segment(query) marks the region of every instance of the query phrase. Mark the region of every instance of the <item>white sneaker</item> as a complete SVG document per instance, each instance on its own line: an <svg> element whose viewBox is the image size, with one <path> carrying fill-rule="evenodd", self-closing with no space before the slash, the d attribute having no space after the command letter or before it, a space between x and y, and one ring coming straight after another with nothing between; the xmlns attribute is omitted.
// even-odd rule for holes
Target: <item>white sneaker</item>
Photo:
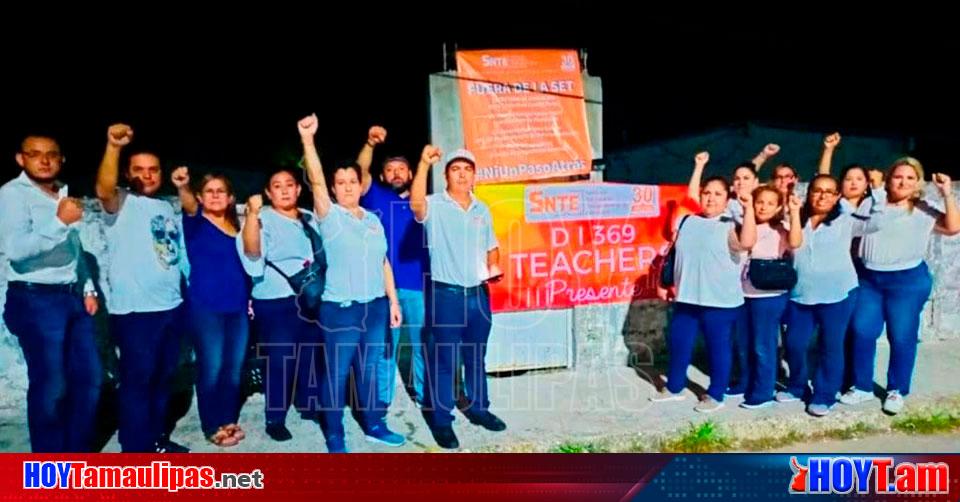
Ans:
<svg viewBox="0 0 960 502"><path fill-rule="evenodd" d="M799 401L800 398L787 391L781 391L776 393L775 400L780 403L785 403Z"/></svg>
<svg viewBox="0 0 960 502"><path fill-rule="evenodd" d="M889 391L883 405L882 410L890 414L897 414L904 408L904 400L898 391Z"/></svg>
<svg viewBox="0 0 960 502"><path fill-rule="evenodd" d="M682 393L678 393L674 394L665 388L660 391L654 395L649 398L650 401L655 402L660 402L681 401L686 399L686 395Z"/></svg>
<svg viewBox="0 0 960 502"><path fill-rule="evenodd" d="M741 403L738 405L742 408L751 410L756 409L761 409L770 407L775 403L771 399L758 404L750 404L746 402Z"/></svg>
<svg viewBox="0 0 960 502"><path fill-rule="evenodd" d="M812 415L819 417L827 416L830 412L832 407L827 405L821 404L813 404L808 407L808 412Z"/></svg>
<svg viewBox="0 0 960 502"><path fill-rule="evenodd" d="M713 397L705 396L694 408L694 410L701 413L712 413L721 409L725 406L723 402L719 402L712 398Z"/></svg>
<svg viewBox="0 0 960 502"><path fill-rule="evenodd" d="M871 392L863 391L855 388L851 388L838 399L842 404L849 405L857 405L875 399L875 395Z"/></svg>

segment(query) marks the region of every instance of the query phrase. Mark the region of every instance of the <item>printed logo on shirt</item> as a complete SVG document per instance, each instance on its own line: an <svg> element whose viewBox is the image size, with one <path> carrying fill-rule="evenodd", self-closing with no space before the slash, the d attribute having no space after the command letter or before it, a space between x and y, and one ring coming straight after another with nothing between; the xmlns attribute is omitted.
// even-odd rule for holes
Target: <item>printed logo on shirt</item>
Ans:
<svg viewBox="0 0 960 502"><path fill-rule="evenodd" d="M151 219L151 231L154 242L154 250L157 256L158 261L163 269L166 270L179 263L180 239L180 230L173 219L164 217L163 215L157 215Z"/></svg>

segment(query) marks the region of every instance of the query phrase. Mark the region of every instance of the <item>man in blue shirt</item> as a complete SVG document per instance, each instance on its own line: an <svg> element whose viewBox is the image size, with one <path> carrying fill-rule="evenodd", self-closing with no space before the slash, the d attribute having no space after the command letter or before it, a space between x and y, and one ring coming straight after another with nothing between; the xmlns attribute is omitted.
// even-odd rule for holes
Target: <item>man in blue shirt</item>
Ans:
<svg viewBox="0 0 960 502"><path fill-rule="evenodd" d="M98 300L92 280L86 277L79 237L76 227L84 214L80 201L67 196L67 186L57 180L64 158L55 139L47 136L27 136L15 158L24 171L0 189L0 248L2 252L4 272L9 281L3 319L22 347L28 373L27 410L32 452L87 452L91 450L96 412L102 380L102 369L94 338L93 316L98 311Z"/></svg>
<svg viewBox="0 0 960 502"><path fill-rule="evenodd" d="M361 205L379 216L388 240L388 258L393 268L403 319L402 327L391 329L391 336L383 358L377 366L377 384L378 406L386 410L393 401L399 349L405 353L409 350L409 367L400 369L408 394L419 408L424 401L424 380L425 366L423 345L425 328L424 279L429 269L429 259L422 225L416 224L409 202L413 174L408 161L403 157L388 157L384 162L378 181L371 176L370 169L374 148L386 139L386 130L378 126L370 128L367 141L357 158L362 170L362 192Z"/></svg>

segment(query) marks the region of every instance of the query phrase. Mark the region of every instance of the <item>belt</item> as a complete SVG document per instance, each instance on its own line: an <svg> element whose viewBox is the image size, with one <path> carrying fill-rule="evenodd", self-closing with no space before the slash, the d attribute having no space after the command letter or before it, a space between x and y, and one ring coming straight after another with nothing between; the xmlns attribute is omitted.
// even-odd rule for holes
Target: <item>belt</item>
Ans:
<svg viewBox="0 0 960 502"><path fill-rule="evenodd" d="M478 293L481 291L487 291L487 283L482 283L476 286L466 287L446 283L437 281L432 282L434 288L446 290L467 296Z"/></svg>
<svg viewBox="0 0 960 502"><path fill-rule="evenodd" d="M60 284L48 284L20 281L12 281L8 283L8 289L24 290L29 291L49 293L68 293L72 294L78 291L76 283Z"/></svg>

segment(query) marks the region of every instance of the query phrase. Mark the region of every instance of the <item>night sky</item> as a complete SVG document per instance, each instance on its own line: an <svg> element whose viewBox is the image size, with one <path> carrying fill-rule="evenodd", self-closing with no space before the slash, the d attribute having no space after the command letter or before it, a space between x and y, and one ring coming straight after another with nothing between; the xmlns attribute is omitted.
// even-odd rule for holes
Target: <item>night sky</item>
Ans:
<svg viewBox="0 0 960 502"><path fill-rule="evenodd" d="M811 9L791 12L738 14L712 13L636 16L611 9L581 19L576 29L555 15L493 22L487 27L455 27L446 18L388 22L391 12L366 25L355 17L325 18L307 31L297 25L297 10L260 16L253 10L240 22L227 13L200 21L191 16L141 14L156 25L105 22L21 24L1 35L5 78L0 96L4 161L0 179L7 180L20 172L12 159L26 131L49 131L59 137L69 160L63 174L75 193L90 194L108 124L121 120L135 126L137 145L159 151L166 167L178 164L264 171L295 161L299 154L295 120L315 110L321 119L318 140L325 163L356 154L370 124L383 124L389 131L388 143L378 152L416 157L428 136L427 75L443 69L442 43L456 43L459 48L556 47L587 49L589 73L603 77L605 150L609 152L645 142L744 120L755 120L828 131L905 134L916 138L915 154L932 170L945 170L960 178L956 151L958 143L960 36L945 13L864 12L839 14ZM7 19L23 20L23 12Z"/></svg>

